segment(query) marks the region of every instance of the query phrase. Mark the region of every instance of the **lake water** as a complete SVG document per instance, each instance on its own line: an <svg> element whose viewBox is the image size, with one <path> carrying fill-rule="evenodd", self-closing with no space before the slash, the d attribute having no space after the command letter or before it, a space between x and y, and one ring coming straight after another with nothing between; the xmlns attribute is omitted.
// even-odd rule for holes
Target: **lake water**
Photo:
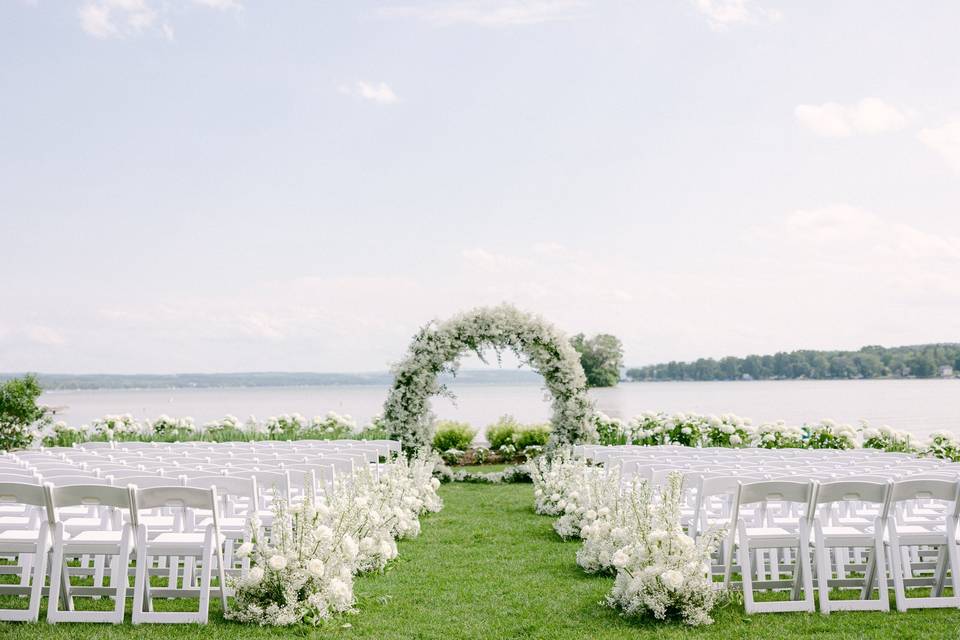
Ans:
<svg viewBox="0 0 960 640"><path fill-rule="evenodd" d="M731 412L758 422L782 419L795 424L827 418L854 424L863 418L878 426L883 424L921 436L943 429L960 433L960 379L933 380L767 381L737 382L670 382L624 383L614 388L590 390L599 409L614 417L629 418L645 410L686 411L717 414ZM58 408L58 418L76 426L110 413L129 413L141 420L165 414L178 417L191 416L199 424L230 414L245 419L252 414L261 420L283 413L300 413L310 418L331 410L353 416L362 424L380 412L388 389L384 386L340 385L311 387L53 391L44 393L40 401ZM445 399L434 399L434 411L440 418L462 420L481 428L507 412L523 422L548 421L551 408L538 384L454 384L450 387L457 397L455 403Z"/></svg>

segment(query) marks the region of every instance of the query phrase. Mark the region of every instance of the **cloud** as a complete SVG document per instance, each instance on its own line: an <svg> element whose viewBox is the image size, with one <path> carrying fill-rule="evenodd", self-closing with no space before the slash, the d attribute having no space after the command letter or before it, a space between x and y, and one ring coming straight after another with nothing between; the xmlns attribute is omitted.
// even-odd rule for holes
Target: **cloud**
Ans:
<svg viewBox="0 0 960 640"><path fill-rule="evenodd" d="M859 134L872 135L903 129L909 122L909 114L880 99L871 97L863 99L857 103L850 105L829 102L818 105L800 105L795 108L795 116L800 123L818 135L826 137L848 137Z"/></svg>
<svg viewBox="0 0 960 640"><path fill-rule="evenodd" d="M23 332L28 341L32 343L47 346L59 346L65 344L66 341L63 335L55 329L46 326L36 325L25 327Z"/></svg>
<svg viewBox="0 0 960 640"><path fill-rule="evenodd" d="M238 0L191 0L196 4L219 10L238 10L242 9L242 3Z"/></svg>
<svg viewBox="0 0 960 640"><path fill-rule="evenodd" d="M340 92L346 95L351 95L382 104L393 104L399 101L398 97L388 84L384 82L374 83L370 83L362 81L358 81L351 85L342 85L338 88Z"/></svg>
<svg viewBox="0 0 960 640"><path fill-rule="evenodd" d="M918 137L923 144L940 154L953 170L960 173L960 116L956 116L944 125L938 128L924 128L918 133Z"/></svg>
<svg viewBox="0 0 960 640"><path fill-rule="evenodd" d="M153 24L157 17L156 11L143 0L88 0L78 9L82 29L90 35L97 38L107 38L138 34Z"/></svg>
<svg viewBox="0 0 960 640"><path fill-rule="evenodd" d="M172 41L174 37L173 27L164 17L170 12L171 4L167 2L156 3L151 0L85 0L78 10L81 28L92 37L103 39L135 37L147 33L159 34ZM189 0L189 4L222 11L231 10L240 10L242 6L239 0Z"/></svg>
<svg viewBox="0 0 960 640"><path fill-rule="evenodd" d="M725 30L733 25L742 24L754 24L762 22L776 22L783 18L779 11L767 9L755 6L752 0L694 0L694 4L698 11L707 17L711 29L718 31Z"/></svg>
<svg viewBox="0 0 960 640"><path fill-rule="evenodd" d="M492 28L522 26L572 20L576 17L584 3L576 0L468 0L456 2L438 3L423 5L405 5L381 8L377 13L383 17L401 17L417 19L435 26L448 26L465 24Z"/></svg>

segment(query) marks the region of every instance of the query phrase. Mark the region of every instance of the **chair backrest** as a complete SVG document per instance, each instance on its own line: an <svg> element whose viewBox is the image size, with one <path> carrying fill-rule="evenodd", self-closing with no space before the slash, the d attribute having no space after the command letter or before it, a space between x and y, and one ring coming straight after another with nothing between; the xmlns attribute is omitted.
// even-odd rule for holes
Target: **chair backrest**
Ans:
<svg viewBox="0 0 960 640"><path fill-rule="evenodd" d="M161 508L176 510L183 512L193 509L205 509L210 511L215 531L220 532L220 511L217 507L217 491L215 487L204 489L199 487L167 486L163 487L127 488L133 507L130 518L135 527L139 525L141 512Z"/></svg>
<svg viewBox="0 0 960 640"><path fill-rule="evenodd" d="M46 501L44 489L40 484L33 484L13 482L0 482L0 504L24 504L34 506L46 506Z"/></svg>
<svg viewBox="0 0 960 640"><path fill-rule="evenodd" d="M62 507L77 506L102 507L131 510L131 496L128 488L99 484L75 484L64 486L55 486L50 483L45 483L44 487L48 521L52 526L57 520L56 510Z"/></svg>
<svg viewBox="0 0 960 640"><path fill-rule="evenodd" d="M73 485L94 486L111 486L109 479L85 475L65 476L57 476L49 478L41 474L41 478L44 484L50 484L62 487Z"/></svg>
<svg viewBox="0 0 960 640"><path fill-rule="evenodd" d="M216 512L216 488L187 487L183 486L163 486L136 489L132 487L128 488L136 510L155 509L160 507L202 509L208 509Z"/></svg>
<svg viewBox="0 0 960 640"><path fill-rule="evenodd" d="M242 498L250 501L250 509L254 512L259 511L259 495L256 478L252 477L247 478L234 476L210 475L205 477L187 478L186 487L211 488L216 490L218 496L226 500L233 498Z"/></svg>
<svg viewBox="0 0 960 640"><path fill-rule="evenodd" d="M761 502L790 502L810 504L816 487L816 482L785 480L768 480L741 484L738 494L738 504L743 505Z"/></svg>
<svg viewBox="0 0 960 640"><path fill-rule="evenodd" d="M285 471L249 470L238 469L230 471L229 475L244 478L255 478L258 490L261 494L265 493L269 495L275 493L280 499L289 500L290 494L290 481L289 472Z"/></svg>
<svg viewBox="0 0 960 640"><path fill-rule="evenodd" d="M185 478L181 477L174 478L166 476L144 475L126 477L118 478L111 475L106 477L112 478L116 486L132 486L138 488L168 487L173 486L184 486Z"/></svg>
<svg viewBox="0 0 960 640"><path fill-rule="evenodd" d="M880 516L882 520L886 520L889 510L893 482L868 482L860 480L836 480L828 482L820 483L816 493L816 503L821 506L839 502L873 503L882 505Z"/></svg>
<svg viewBox="0 0 960 640"><path fill-rule="evenodd" d="M913 479L907 478L894 482L891 498L893 503L911 500L923 500L927 499L940 500L954 503L958 502L958 491L960 491L960 482L942 479Z"/></svg>

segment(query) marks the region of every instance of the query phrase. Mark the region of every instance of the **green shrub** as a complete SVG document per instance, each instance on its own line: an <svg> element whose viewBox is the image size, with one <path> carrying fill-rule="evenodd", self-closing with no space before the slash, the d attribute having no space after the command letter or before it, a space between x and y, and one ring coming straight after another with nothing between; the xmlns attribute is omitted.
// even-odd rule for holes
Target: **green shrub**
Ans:
<svg viewBox="0 0 960 640"><path fill-rule="evenodd" d="M505 415L499 418L497 422L487 427L486 432L486 437L490 444L490 448L494 451L498 451L503 446L509 444L513 444L515 435L521 426L511 415Z"/></svg>
<svg viewBox="0 0 960 640"><path fill-rule="evenodd" d="M462 451L469 449L476 433L467 423L462 423L451 421L445 421L437 424L433 442L433 448L442 453L450 449L454 449Z"/></svg>
<svg viewBox="0 0 960 640"><path fill-rule="evenodd" d="M50 421L50 409L36 404L42 390L34 375L28 375L22 378L11 379L0 385L0 450L22 449L31 446L36 432L43 429Z"/></svg>
<svg viewBox="0 0 960 640"><path fill-rule="evenodd" d="M550 433L550 424L540 424L538 425L525 425L514 435L514 443L518 450L522 451L531 446L544 447L547 443Z"/></svg>

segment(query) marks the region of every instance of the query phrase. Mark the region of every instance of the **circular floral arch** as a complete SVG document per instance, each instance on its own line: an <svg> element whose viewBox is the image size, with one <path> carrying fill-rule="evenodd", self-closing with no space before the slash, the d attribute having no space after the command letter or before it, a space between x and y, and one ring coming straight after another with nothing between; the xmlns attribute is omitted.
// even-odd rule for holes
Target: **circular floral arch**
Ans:
<svg viewBox="0 0 960 640"><path fill-rule="evenodd" d="M538 316L523 312L510 305L504 304L494 307L479 308L456 316L442 323L432 322L416 333L405 358L393 368L394 382L384 406L384 420L390 437L401 440L405 448L415 449L431 445L434 427L430 407L430 397L450 393L437 379L442 372L456 373L460 358L469 351L481 356L484 349L511 350L529 366L543 376L546 390L552 397L553 407L551 445L596 441L596 432L592 422L593 405L586 392L586 381L578 355L562 332Z"/></svg>

